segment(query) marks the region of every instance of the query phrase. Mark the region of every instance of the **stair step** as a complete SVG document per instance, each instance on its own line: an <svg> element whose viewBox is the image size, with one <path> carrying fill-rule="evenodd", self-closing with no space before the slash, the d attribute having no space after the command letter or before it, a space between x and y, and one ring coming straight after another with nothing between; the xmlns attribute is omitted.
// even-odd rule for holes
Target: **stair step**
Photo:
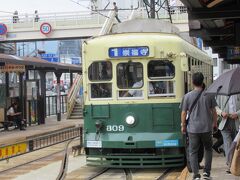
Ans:
<svg viewBox="0 0 240 180"><path fill-rule="evenodd" d="M69 120L70 119L82 119L84 117L80 116L70 116Z"/></svg>
<svg viewBox="0 0 240 180"><path fill-rule="evenodd" d="M82 109L78 108L73 108L73 111L82 111L84 109L80 108Z"/></svg>
<svg viewBox="0 0 240 180"><path fill-rule="evenodd" d="M82 113L74 113L74 112L70 115L73 116L82 116Z"/></svg>
<svg viewBox="0 0 240 180"><path fill-rule="evenodd" d="M82 107L78 107L74 106L74 109L82 109Z"/></svg>

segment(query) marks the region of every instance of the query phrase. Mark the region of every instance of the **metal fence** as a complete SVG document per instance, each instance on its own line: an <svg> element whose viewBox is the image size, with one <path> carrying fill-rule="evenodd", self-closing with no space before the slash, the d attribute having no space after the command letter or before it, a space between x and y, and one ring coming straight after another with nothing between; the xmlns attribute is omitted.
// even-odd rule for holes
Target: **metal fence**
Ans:
<svg viewBox="0 0 240 180"><path fill-rule="evenodd" d="M18 156L28 153L45 148L54 145L70 140L75 138L80 137L80 145L83 145L82 132L82 127L71 127L73 128L69 128L44 135L38 135L38 137L34 137L27 139L29 140L19 142L12 144L0 146L0 161Z"/></svg>
<svg viewBox="0 0 240 180"><path fill-rule="evenodd" d="M46 116L57 115L57 95L52 95L50 96L46 96ZM63 94L65 95L61 95L60 98L61 112L62 114L67 112L67 94Z"/></svg>

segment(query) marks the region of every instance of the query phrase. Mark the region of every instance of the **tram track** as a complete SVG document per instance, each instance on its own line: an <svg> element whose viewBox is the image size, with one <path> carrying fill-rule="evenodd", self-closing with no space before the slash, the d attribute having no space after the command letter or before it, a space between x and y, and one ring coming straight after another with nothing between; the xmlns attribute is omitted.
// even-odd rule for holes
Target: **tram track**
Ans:
<svg viewBox="0 0 240 180"><path fill-rule="evenodd" d="M85 179L86 180L100 179L104 179L104 177L107 178L105 177L109 175L106 174L111 174L111 178L114 179L115 179L113 174L115 174L116 177L120 175L118 174L123 174L124 172L124 175L122 176L124 176L126 180L132 180L133 178L132 179L132 174L131 169L123 168L125 169L117 169L105 168L103 169L102 169L95 174L94 174L91 176ZM116 179L118 179L117 177Z"/></svg>
<svg viewBox="0 0 240 180"><path fill-rule="evenodd" d="M157 180L163 180L174 170L171 168L167 168L169 169L164 170L163 174L158 177Z"/></svg>
<svg viewBox="0 0 240 180"><path fill-rule="evenodd" d="M68 162L68 157L70 152L69 147L70 143L72 145L79 143L79 137L76 138L53 146L46 149L44 149L30 153L20 156L13 158L9 159L9 164L8 161L3 162L2 160L1 165L2 167L7 166L4 170L0 170L0 179L4 179L7 177L11 176L10 180L11 179L13 179L19 175L21 175L29 172L32 170L36 170L42 167L46 166L50 163L58 162L61 161L63 162L59 172L61 179L65 179L64 178L66 174ZM17 173L19 172L23 172L21 174ZM17 163L17 165L14 164ZM16 176L15 173L13 173L16 172ZM75 140L78 139L77 141Z"/></svg>
<svg viewBox="0 0 240 180"><path fill-rule="evenodd" d="M104 168L97 171L97 172L93 174L89 177L82 178L80 179L89 180L108 179L114 179L116 180L121 179L130 180L141 179L145 178L148 180L155 180L176 179L180 176L180 172L179 169L176 170L172 168L162 169L155 169L153 170L149 169L145 170L137 169L130 169L126 168L122 169ZM156 175L156 172L158 172L158 175ZM152 171L153 173L150 172Z"/></svg>
<svg viewBox="0 0 240 180"><path fill-rule="evenodd" d="M22 167L35 162L40 161L53 156L64 152L64 150L60 150L60 151L55 152L43 157L38 158L24 163L18 165L4 170L0 171L0 175L4 173L12 172L12 171L17 169L18 168Z"/></svg>

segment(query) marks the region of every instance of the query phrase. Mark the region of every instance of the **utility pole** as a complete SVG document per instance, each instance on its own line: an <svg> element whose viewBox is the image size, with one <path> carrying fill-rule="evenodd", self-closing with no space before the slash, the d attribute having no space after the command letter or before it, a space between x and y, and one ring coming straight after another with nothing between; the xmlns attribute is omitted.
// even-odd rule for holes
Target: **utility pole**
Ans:
<svg viewBox="0 0 240 180"><path fill-rule="evenodd" d="M150 16L152 19L155 19L155 0L151 0L150 4L151 2L150 6L151 4L150 9L150 13L151 11Z"/></svg>

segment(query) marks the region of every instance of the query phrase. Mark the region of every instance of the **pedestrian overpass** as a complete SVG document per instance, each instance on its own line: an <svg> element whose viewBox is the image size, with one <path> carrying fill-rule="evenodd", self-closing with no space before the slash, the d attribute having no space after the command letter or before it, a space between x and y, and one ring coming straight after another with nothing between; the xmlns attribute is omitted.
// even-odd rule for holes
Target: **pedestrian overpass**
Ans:
<svg viewBox="0 0 240 180"><path fill-rule="evenodd" d="M105 11L101 12L71 12L57 13L39 14L40 19L35 23L35 15L19 15L19 20L17 23L13 23L12 16L8 16L0 17L0 29L5 25L6 29L6 33L0 31L0 42L15 42L30 41L45 40L68 39L85 38L107 33L111 31L112 26L118 22L115 19L115 13L112 11ZM172 22L180 29L180 32L188 32L188 21L187 10L180 9L185 7L175 8L175 11L171 13L172 18ZM145 8L138 8L140 9L127 10L119 11L119 18L123 21L136 19L143 18L147 18L147 14ZM167 19L169 14L165 11L159 13L159 19Z"/></svg>

